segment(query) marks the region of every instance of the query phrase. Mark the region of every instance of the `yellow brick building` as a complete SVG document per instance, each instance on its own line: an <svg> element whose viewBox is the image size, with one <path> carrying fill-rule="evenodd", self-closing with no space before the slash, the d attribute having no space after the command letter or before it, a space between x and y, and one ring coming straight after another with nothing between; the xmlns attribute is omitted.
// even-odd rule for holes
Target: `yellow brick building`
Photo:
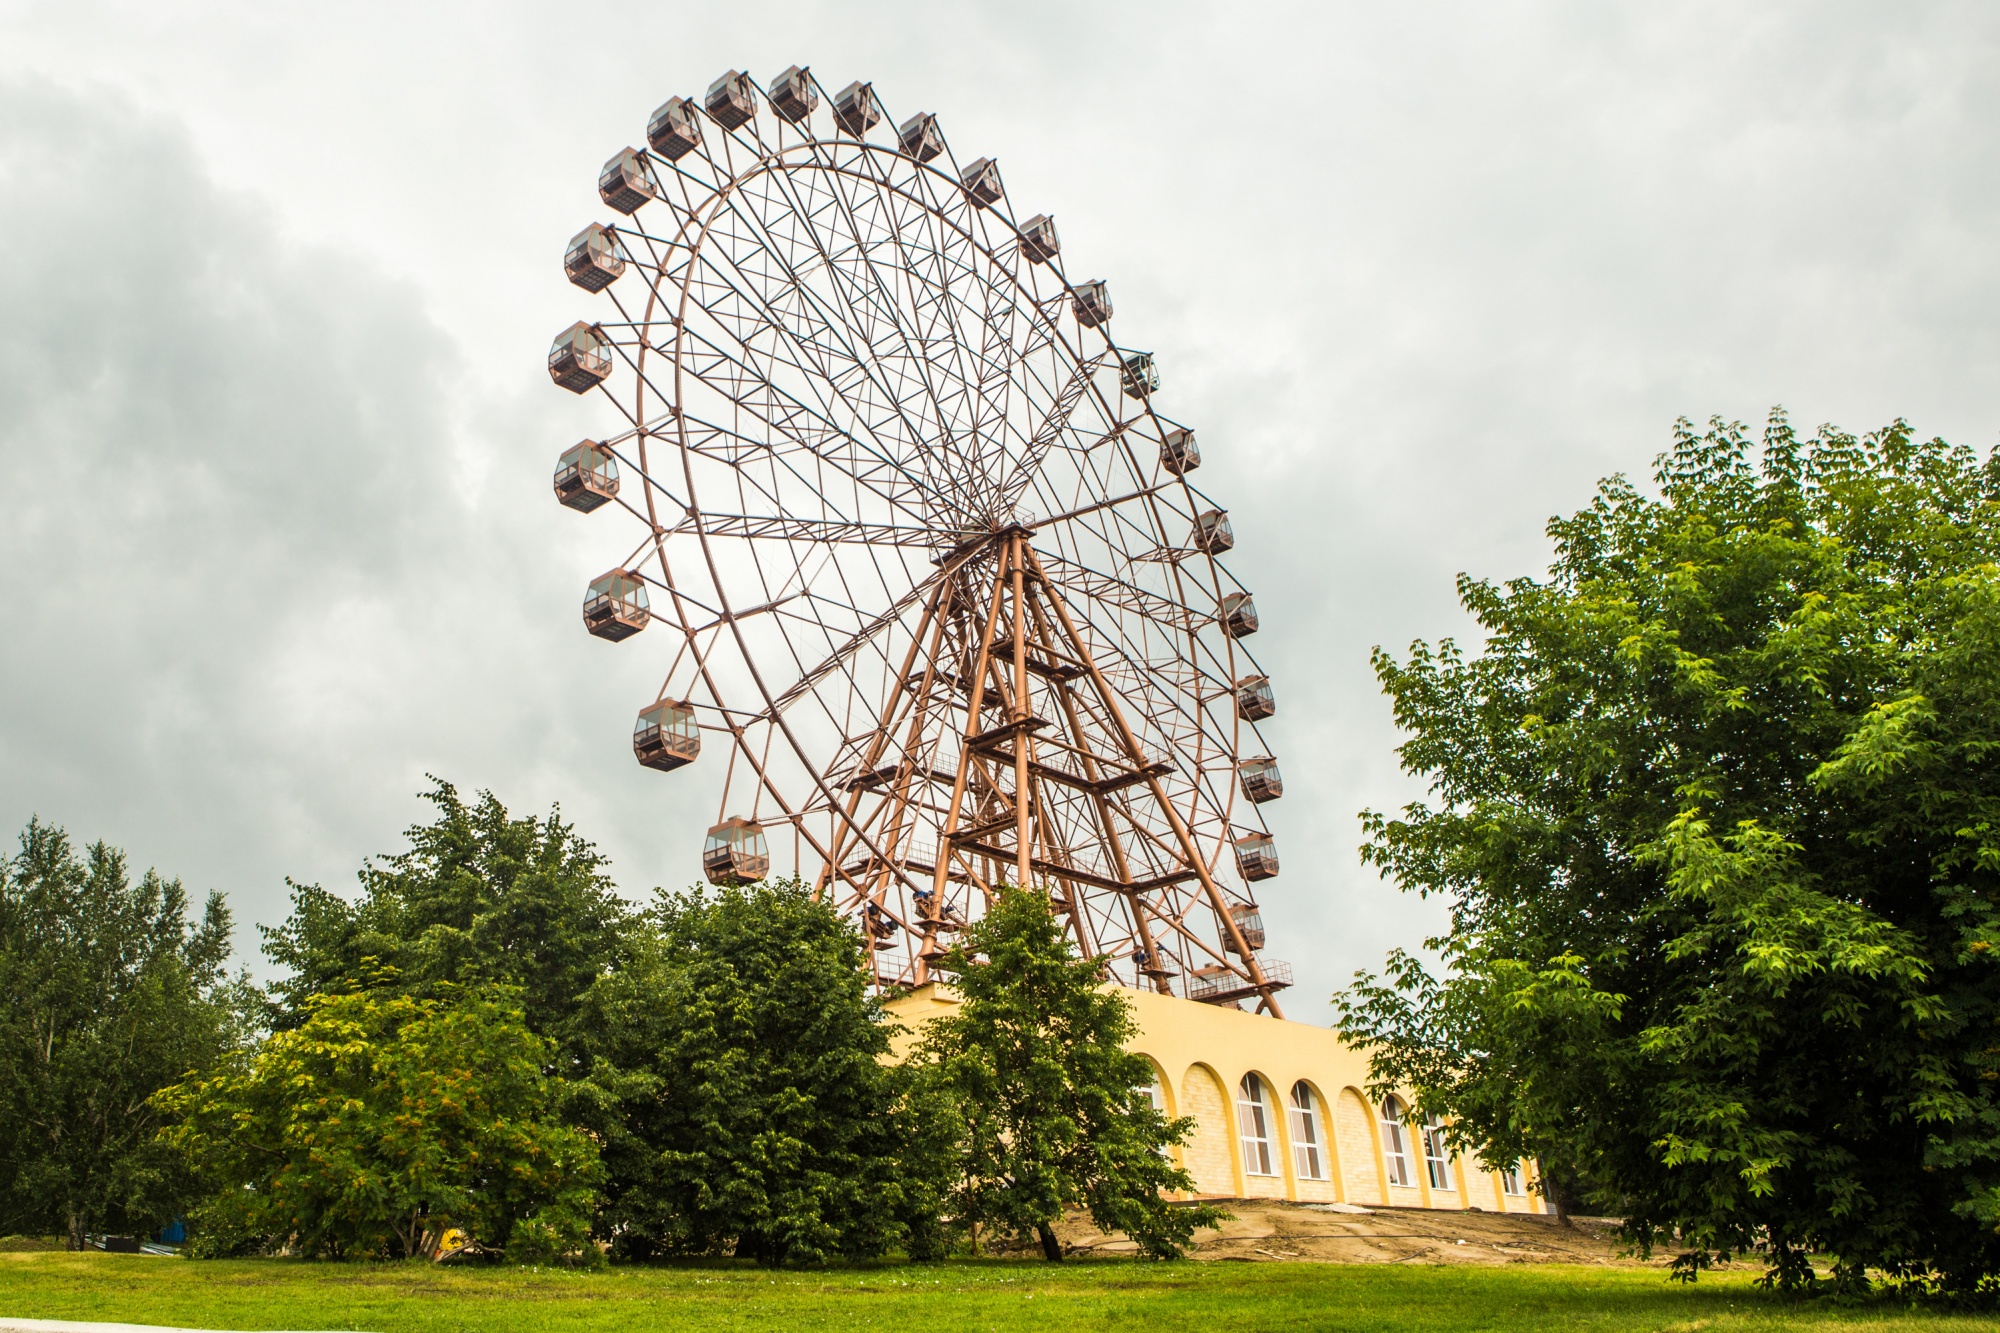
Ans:
<svg viewBox="0 0 2000 1333"><path fill-rule="evenodd" d="M1295 1201L1539 1213L1547 1210L1534 1185L1533 1163L1522 1163L1514 1172L1484 1171L1476 1160L1450 1153L1438 1132L1400 1123L1401 1099L1372 1105L1366 1094L1367 1061L1329 1029L1138 990L1124 990L1140 1029L1130 1048L1149 1058L1157 1079L1155 1099L1169 1117L1193 1116L1196 1132L1175 1154L1194 1178L1200 1198L1286 1198ZM947 987L928 985L889 1001L891 1014L911 1029L959 1004ZM899 1055L914 1036L900 1041Z"/></svg>

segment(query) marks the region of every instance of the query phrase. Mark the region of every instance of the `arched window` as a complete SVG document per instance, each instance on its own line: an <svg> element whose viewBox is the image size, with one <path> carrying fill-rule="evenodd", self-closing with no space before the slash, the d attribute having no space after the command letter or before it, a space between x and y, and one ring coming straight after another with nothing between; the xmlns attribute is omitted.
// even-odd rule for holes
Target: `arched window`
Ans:
<svg viewBox="0 0 2000 1333"><path fill-rule="evenodd" d="M1511 1166L1503 1169L1499 1172L1504 1194L1510 1196L1525 1196L1521 1163L1517 1162Z"/></svg>
<svg viewBox="0 0 2000 1333"><path fill-rule="evenodd" d="M1160 1073L1156 1068L1150 1068L1148 1082L1139 1089L1153 1108L1163 1117L1169 1116ZM1158 1146L1157 1151L1160 1157L1168 1161L1172 1161L1172 1150L1168 1144L1163 1143Z"/></svg>
<svg viewBox="0 0 2000 1333"><path fill-rule="evenodd" d="M1454 1186L1450 1171L1448 1151L1442 1124L1435 1114L1426 1118L1422 1131L1422 1137L1427 1173L1431 1188L1438 1190L1453 1190Z"/></svg>
<svg viewBox="0 0 2000 1333"><path fill-rule="evenodd" d="M1404 1125L1406 1110L1399 1097L1389 1096L1382 1105L1383 1146L1388 1183L1399 1187L1411 1187L1413 1180Z"/></svg>
<svg viewBox="0 0 2000 1333"><path fill-rule="evenodd" d="M1272 1165L1271 1136L1268 1115L1269 1107L1263 1081L1257 1074L1245 1074L1239 1086L1238 1108L1245 1172L1250 1175L1272 1176L1277 1174Z"/></svg>
<svg viewBox="0 0 2000 1333"><path fill-rule="evenodd" d="M1295 1159L1295 1173L1300 1179L1322 1180L1326 1178L1321 1146L1320 1120L1316 1113L1313 1092L1307 1083L1301 1081L1294 1084L1290 1097L1289 1119Z"/></svg>

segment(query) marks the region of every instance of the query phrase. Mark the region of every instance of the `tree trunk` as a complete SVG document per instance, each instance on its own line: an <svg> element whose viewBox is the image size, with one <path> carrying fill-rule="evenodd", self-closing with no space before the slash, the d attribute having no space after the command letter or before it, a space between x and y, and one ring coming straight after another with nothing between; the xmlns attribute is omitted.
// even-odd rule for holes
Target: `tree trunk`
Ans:
<svg viewBox="0 0 2000 1333"><path fill-rule="evenodd" d="M1037 1224L1037 1232L1041 1242L1045 1259L1051 1262L1060 1262L1063 1257L1062 1247L1051 1227L1045 1223Z"/></svg>
<svg viewBox="0 0 2000 1333"><path fill-rule="evenodd" d="M80 1251L85 1248L83 1220L73 1208L67 1211L67 1248L72 1251Z"/></svg>

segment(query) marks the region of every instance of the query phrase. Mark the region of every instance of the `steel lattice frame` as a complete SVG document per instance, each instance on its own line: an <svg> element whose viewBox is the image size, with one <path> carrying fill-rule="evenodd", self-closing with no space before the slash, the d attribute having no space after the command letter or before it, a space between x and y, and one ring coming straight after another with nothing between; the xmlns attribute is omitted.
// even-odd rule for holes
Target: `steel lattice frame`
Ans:
<svg viewBox="0 0 2000 1333"><path fill-rule="evenodd" d="M598 390L617 406L623 429L601 440L627 479L615 502L640 528L625 565L650 585L654 613L682 635L658 697L692 702L708 739L728 742L722 812L760 819L780 856L790 842L799 873L863 926L881 987L911 986L999 883L1036 883L1053 897L1085 951L1104 954L1123 983L1278 1011L1273 993L1290 979L1238 925L1253 900L1233 853L1235 840L1265 828L1236 778L1239 757L1269 753L1236 706L1236 682L1257 668L1221 622L1222 597L1243 590L1192 535L1196 516L1216 506L1160 462L1161 440L1176 424L1121 388L1122 356L1106 325L1080 326L1059 256L1031 263L1008 200L977 207L949 148L925 163L899 150L890 118L870 138L841 132L822 89L818 109L794 123L758 94L755 115L733 131L702 111L699 148L676 160L639 150L658 197L614 225L629 271L599 296L613 308L595 326L615 351L616 369Z"/></svg>

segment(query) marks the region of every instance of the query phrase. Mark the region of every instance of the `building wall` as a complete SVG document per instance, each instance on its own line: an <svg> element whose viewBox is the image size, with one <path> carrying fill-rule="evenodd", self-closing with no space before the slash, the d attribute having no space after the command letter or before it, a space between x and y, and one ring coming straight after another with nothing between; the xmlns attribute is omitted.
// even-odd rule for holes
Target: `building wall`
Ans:
<svg viewBox="0 0 2000 1333"><path fill-rule="evenodd" d="M1429 1189L1419 1130L1407 1129L1413 1188L1385 1188L1379 1108L1366 1101L1367 1060L1329 1029L1138 990L1123 990L1139 1026L1130 1048L1147 1056L1158 1069L1169 1114L1194 1117L1198 1130L1178 1154L1202 1195L1232 1197L1265 1197L1419 1207L1544 1212L1545 1202L1532 1191L1533 1163L1522 1164L1526 1195L1503 1196L1498 1174L1481 1170L1475 1160L1452 1160L1450 1190ZM1257 1072L1266 1082L1274 1177L1245 1176L1236 1110L1237 1089L1245 1073ZM1293 1085L1304 1079L1320 1098L1328 1182L1298 1179L1287 1104ZM891 1016L909 1029L895 1039L896 1055L905 1054L923 1020L955 1009L958 1001L942 986L925 986L889 1001Z"/></svg>

